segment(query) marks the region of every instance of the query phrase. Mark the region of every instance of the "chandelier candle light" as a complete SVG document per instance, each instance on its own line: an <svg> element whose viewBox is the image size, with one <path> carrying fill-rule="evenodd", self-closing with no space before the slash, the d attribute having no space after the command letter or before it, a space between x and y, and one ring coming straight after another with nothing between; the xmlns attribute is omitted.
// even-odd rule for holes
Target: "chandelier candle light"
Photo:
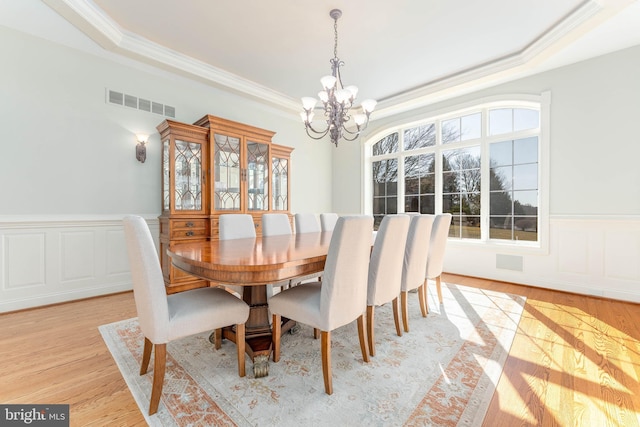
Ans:
<svg viewBox="0 0 640 427"><path fill-rule="evenodd" d="M334 33L335 37L334 52L334 58L330 60L332 75L325 76L320 79L323 90L319 92L318 96L322 102L326 119L326 129L318 131L312 125L317 99L310 97L303 97L302 101L304 112L299 114L304 122L307 134L314 139L320 139L329 134L331 142L337 146L340 138L350 141L354 141L367 126L370 115L376 105L376 101L371 99L364 100L361 105L361 113L352 115L356 130L349 130L346 126L351 119L349 111L353 106L358 91L357 87L352 85L344 87L341 79L340 68L345 63L337 57L338 34L337 29L337 21L343 13L338 9L332 9L329 14L334 21Z"/></svg>

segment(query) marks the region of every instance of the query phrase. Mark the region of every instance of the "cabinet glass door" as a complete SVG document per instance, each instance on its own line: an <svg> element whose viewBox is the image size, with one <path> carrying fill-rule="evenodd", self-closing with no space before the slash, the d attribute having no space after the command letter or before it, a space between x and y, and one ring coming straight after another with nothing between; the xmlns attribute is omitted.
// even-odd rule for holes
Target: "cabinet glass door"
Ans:
<svg viewBox="0 0 640 427"><path fill-rule="evenodd" d="M169 139L163 140L162 163L162 180L163 186L162 190L163 206L163 211L168 211L170 208L170 197L171 193L170 188L170 143Z"/></svg>
<svg viewBox="0 0 640 427"><path fill-rule="evenodd" d="M288 159L275 157L272 160L272 193L273 197L272 204L272 209L278 211L288 211Z"/></svg>
<svg viewBox="0 0 640 427"><path fill-rule="evenodd" d="M259 211L268 210L269 193L268 189L269 157L269 144L247 141L246 149L247 161L247 168L245 178L247 182L247 191L248 195L247 202L247 207L249 211Z"/></svg>
<svg viewBox="0 0 640 427"><path fill-rule="evenodd" d="M241 206L240 189L241 180L240 149L240 138L218 134L214 134L214 166L213 164L215 186L214 199L214 210L240 210Z"/></svg>
<svg viewBox="0 0 640 427"><path fill-rule="evenodd" d="M187 210L198 211L202 210L202 190L203 174L202 163L203 157L202 144L198 143L176 140L175 143L175 187L174 185L175 207L175 211L183 211Z"/></svg>

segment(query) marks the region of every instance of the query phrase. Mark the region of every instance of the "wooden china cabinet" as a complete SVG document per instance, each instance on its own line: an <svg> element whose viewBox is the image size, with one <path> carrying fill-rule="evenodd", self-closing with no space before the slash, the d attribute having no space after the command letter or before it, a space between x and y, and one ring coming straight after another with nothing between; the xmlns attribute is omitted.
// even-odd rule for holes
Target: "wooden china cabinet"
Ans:
<svg viewBox="0 0 640 427"><path fill-rule="evenodd" d="M169 120L163 121L157 128L161 136L162 146L162 213L159 218L161 263L168 294L210 285L208 282L189 275L173 267L165 250L174 244L218 238L219 232L218 228L220 215L232 213L247 213L253 216L257 236L261 234L261 216L265 213L287 213L290 218L290 178L291 170L290 157L292 148L271 143L274 132L213 116L207 115L191 125Z"/></svg>

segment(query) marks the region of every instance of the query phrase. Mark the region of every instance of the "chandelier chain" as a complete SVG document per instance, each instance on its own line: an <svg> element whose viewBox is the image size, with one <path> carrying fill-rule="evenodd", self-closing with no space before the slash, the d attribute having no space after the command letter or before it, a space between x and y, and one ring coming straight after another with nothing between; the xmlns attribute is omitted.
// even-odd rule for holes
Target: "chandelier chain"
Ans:
<svg viewBox="0 0 640 427"><path fill-rule="evenodd" d="M337 58L337 54L338 38L337 22L337 18L334 18L334 58Z"/></svg>

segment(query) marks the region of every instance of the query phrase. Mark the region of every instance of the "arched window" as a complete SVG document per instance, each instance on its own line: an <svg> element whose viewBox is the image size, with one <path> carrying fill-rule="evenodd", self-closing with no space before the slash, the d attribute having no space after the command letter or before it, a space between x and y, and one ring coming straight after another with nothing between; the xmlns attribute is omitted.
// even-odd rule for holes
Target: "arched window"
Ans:
<svg viewBox="0 0 640 427"><path fill-rule="evenodd" d="M476 241L539 247L541 242L541 230L546 223L547 199L545 159L548 145L544 129L548 128L548 93L538 97L524 96L486 101L383 131L375 135L365 143L365 177L364 206L367 213L374 215L376 227L386 213L419 212L424 214L451 213L453 217L449 237L463 241Z"/></svg>

